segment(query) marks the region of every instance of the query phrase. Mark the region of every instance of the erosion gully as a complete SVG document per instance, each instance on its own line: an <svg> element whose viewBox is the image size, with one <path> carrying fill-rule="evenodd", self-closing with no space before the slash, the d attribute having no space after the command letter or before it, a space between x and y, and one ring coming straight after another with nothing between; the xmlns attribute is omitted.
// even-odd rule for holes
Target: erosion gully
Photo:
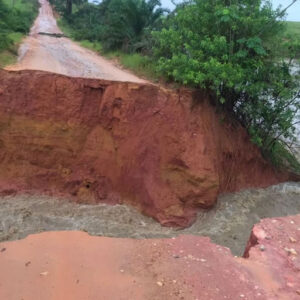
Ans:
<svg viewBox="0 0 300 300"><path fill-rule="evenodd" d="M76 204L65 199L46 196L32 195L3 196L0 201L0 241L12 240L24 238L29 234L45 231L72 230L83 230L92 235L116 237L128 237L140 239L145 238L159 238L172 237L182 234L188 234L208 236L216 243L230 248L233 254L242 255L250 233L252 226L263 218L283 216L296 214L300 213L300 183L287 182L264 189L250 189L231 194L221 195L216 206L210 210L203 210L199 212L196 222L189 228L182 230L176 230L171 228L163 227L153 219L145 216L129 206L121 205L112 206L103 204L91 205Z"/></svg>
<svg viewBox="0 0 300 300"><path fill-rule="evenodd" d="M234 255L242 255L252 227L256 223L263 218L291 215L300 213L300 183L288 182L263 189L249 189L235 193L220 195L217 204L211 210L200 210L195 223L190 227L182 230L178 230L162 226L155 220L142 214L130 206L120 205L109 206L105 204L87 205L75 203L64 198L28 194L0 197L0 241L14 240L23 238L30 234L44 231L77 230L85 231L92 235L116 237L128 237L140 239L172 237L182 234L209 236L213 242L229 247ZM40 13L31 31L30 35L23 43L20 50L20 59L16 65L8 67L9 70L36 69L61 73L71 76L88 77L144 82L133 75L117 68L110 63L90 51L83 49L65 37L58 39L40 33L60 34L61 32L57 26L49 2L41 0Z"/></svg>

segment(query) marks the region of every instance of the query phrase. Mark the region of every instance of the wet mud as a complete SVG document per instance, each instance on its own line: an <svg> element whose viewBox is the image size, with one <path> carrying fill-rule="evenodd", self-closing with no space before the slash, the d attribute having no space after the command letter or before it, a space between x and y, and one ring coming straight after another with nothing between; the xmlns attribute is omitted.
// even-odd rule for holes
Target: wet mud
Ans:
<svg viewBox="0 0 300 300"><path fill-rule="evenodd" d="M140 239L172 237L182 234L190 234L210 237L213 242L229 247L234 255L242 255L253 225L264 218L292 215L300 213L300 184L291 182L272 186L266 189L250 189L235 193L220 196L214 209L199 211L196 222L189 228L180 230L164 227L153 219L143 215L133 208L123 205L110 206L105 204L89 205L77 204L61 198L26 194L22 195L1 197L0 202L0 241L21 239L30 234L45 231L78 230L85 231L92 235L115 237L128 237Z"/></svg>

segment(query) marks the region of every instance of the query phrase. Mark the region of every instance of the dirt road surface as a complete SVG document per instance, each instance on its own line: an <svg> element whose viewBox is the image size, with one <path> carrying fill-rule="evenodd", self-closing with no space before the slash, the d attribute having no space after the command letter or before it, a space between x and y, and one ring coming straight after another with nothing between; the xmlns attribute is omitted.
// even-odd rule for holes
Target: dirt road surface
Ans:
<svg viewBox="0 0 300 300"><path fill-rule="evenodd" d="M29 36L23 42L19 50L19 58L17 64L6 67L6 69L15 71L27 69L47 71L77 77L98 78L112 80L138 82L145 82L145 81L128 72L117 67L111 62L89 50L81 47L69 39L64 37L59 38L54 36L45 35L39 33L57 34L62 33L58 27L52 9L47 0L40 0L40 9L39 14L32 28Z"/></svg>

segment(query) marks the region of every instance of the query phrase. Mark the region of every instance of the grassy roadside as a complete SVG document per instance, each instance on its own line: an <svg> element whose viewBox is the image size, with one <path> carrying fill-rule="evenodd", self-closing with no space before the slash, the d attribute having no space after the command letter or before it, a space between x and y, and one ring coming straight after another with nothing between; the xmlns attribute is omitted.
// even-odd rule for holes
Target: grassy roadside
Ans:
<svg viewBox="0 0 300 300"><path fill-rule="evenodd" d="M300 39L300 22L296 22L289 21L285 22L287 23L287 34L294 36L298 36Z"/></svg>
<svg viewBox="0 0 300 300"><path fill-rule="evenodd" d="M76 39L76 34L74 30L70 26L70 25L61 18L58 20L58 24L61 30L69 37L74 40L78 42L81 46L96 52L107 58L111 60L117 61L117 63L123 67L132 71L139 76L150 80L156 82L161 81L161 78L155 69L155 64L150 58L137 53L129 54L118 51L104 52L102 46L100 42L92 42L88 40L82 40ZM292 35L298 35L300 38L300 22L293 22L287 21L287 34Z"/></svg>
<svg viewBox="0 0 300 300"><path fill-rule="evenodd" d="M154 64L149 57L136 53L128 54L121 51L116 51L104 52L102 46L100 42L92 42L88 40L79 40L75 38L75 34L71 27L61 18L57 20L59 28L63 31L65 35L77 42L83 47L93 51L105 57L110 60L116 61L119 65L127 69L133 71L137 75L155 82L159 81L160 78L158 74L155 70Z"/></svg>
<svg viewBox="0 0 300 300"><path fill-rule="evenodd" d="M1 0L0 15L2 15L2 19L0 21L0 39L1 37L0 46L0 69L8 65L16 62L18 57L18 49L20 44L22 40L30 30L30 27L36 17L38 13L38 0Z"/></svg>
<svg viewBox="0 0 300 300"><path fill-rule="evenodd" d="M20 44L22 40L25 35L19 32L15 32L7 34L9 38L12 42L12 44L6 49L2 51L0 51L0 68L2 68L8 65L13 64L17 61L18 55L18 49Z"/></svg>

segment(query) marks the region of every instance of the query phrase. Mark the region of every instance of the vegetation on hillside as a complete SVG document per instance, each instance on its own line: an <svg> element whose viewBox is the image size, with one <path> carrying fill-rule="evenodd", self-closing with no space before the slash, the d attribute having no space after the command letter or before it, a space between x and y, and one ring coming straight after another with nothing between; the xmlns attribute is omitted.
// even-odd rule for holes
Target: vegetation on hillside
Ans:
<svg viewBox="0 0 300 300"><path fill-rule="evenodd" d="M231 5L226 5L226 1L222 0L208 1L196 0L179 9L174 16L165 21L164 28L160 31L152 32L155 39L154 56L158 62L158 67L165 76L180 83L208 90L212 98L216 103L220 103L229 113L233 113L238 120L248 129L254 142L262 148L265 153L271 153L279 140L288 146L288 141L294 141L295 125L295 117L299 116L300 102L300 92L299 71L293 70L295 60L300 50L300 41L293 38L289 39L283 39L286 30L284 22L280 21L281 15L281 10L273 10L271 4L267 1L253 0L231 1Z"/></svg>
<svg viewBox="0 0 300 300"><path fill-rule="evenodd" d="M261 147L264 154L272 159L275 164L288 166L299 171L300 166L290 151L296 140L296 126L300 121L300 74L297 62L300 56L300 39L295 32L298 24L284 22L285 9L274 9L269 0L188 0L178 5L174 11L170 12L161 8L160 0L104 0L99 3L90 3L85 0L50 0L63 18L59 24L68 29L69 34L86 46L102 52L117 55L125 64L135 69L147 69L149 74L158 74L166 80L206 91L214 104L239 121L249 132L254 143Z"/></svg>
<svg viewBox="0 0 300 300"><path fill-rule="evenodd" d="M21 40L24 35L29 32L30 27L37 14L38 8L38 2L35 0L0 0L0 66L4 66L8 63L12 63L17 51L17 45Z"/></svg>
<svg viewBox="0 0 300 300"><path fill-rule="evenodd" d="M300 22L297 22L290 21L286 22L287 31L286 29L288 35L292 36L296 36L296 37L300 38Z"/></svg>
<svg viewBox="0 0 300 300"><path fill-rule="evenodd" d="M279 165L286 164L300 171L300 166L289 150L296 141L296 126L299 122L300 98L300 77L299 68L295 65L300 53L300 40L294 32L296 25L284 22L285 10L273 8L269 0L192 0L182 3L172 12L161 9L160 0L104 0L99 4L92 4L84 1L76 0L73 13L68 10L67 0L51 0L64 17L64 21L71 30L71 34L75 39L83 40L91 46L96 45L101 52L113 51L123 58L126 52L130 66L134 68L145 65L156 73L168 80L184 85L202 89L209 93L212 101L237 119L249 132L254 143L261 147L263 153Z"/></svg>

